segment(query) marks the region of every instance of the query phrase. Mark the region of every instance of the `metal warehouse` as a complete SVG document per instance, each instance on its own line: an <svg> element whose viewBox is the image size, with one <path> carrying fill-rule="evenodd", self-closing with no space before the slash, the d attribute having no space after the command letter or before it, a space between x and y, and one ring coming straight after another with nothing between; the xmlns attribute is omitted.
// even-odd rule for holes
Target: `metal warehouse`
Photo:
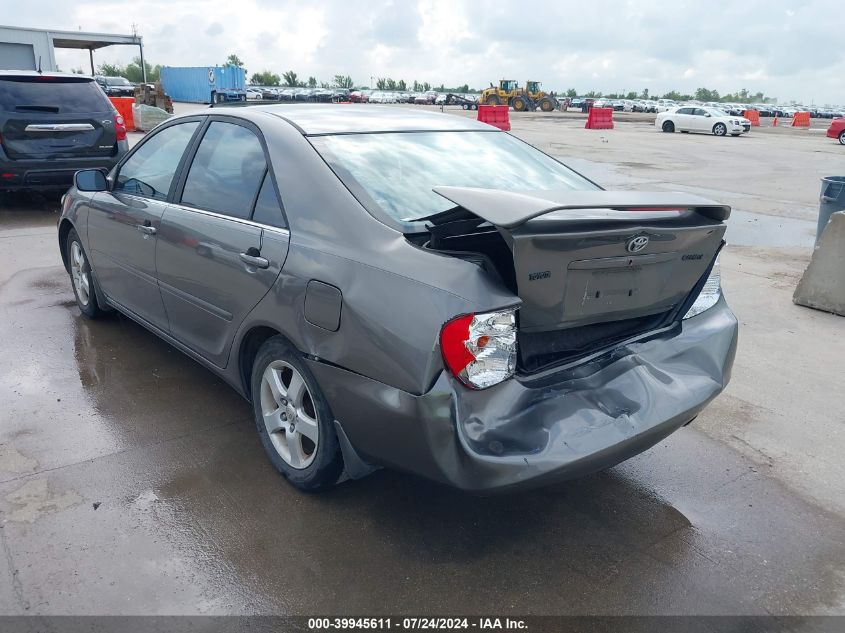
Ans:
<svg viewBox="0 0 845 633"><path fill-rule="evenodd" d="M45 30L7 26L0 26L0 69L11 70L33 70L54 71L58 70L55 57L55 48L63 48L88 50L91 74L94 75L94 51L107 46L118 45L127 45L138 46L143 61L143 38L136 35L114 34L74 31Z"/></svg>

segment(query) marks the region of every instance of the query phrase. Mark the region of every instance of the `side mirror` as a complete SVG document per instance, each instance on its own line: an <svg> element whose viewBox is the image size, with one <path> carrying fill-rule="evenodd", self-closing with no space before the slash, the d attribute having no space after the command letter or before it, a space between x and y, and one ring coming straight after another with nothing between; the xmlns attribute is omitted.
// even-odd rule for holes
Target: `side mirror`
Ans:
<svg viewBox="0 0 845 633"><path fill-rule="evenodd" d="M705 117L709 117L708 118L712 116L710 113L705 113Z"/></svg>
<svg viewBox="0 0 845 633"><path fill-rule="evenodd" d="M100 169L87 169L77 171L74 175L74 185L79 191L88 192L99 192L108 190L108 185L105 174Z"/></svg>

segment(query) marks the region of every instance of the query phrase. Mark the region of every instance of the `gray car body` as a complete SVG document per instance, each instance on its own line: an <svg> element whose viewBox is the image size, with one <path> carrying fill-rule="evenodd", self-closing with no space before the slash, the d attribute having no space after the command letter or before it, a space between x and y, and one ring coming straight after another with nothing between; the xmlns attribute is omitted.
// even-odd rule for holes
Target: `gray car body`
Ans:
<svg viewBox="0 0 845 633"><path fill-rule="evenodd" d="M481 392L465 388L445 369L438 343L442 325L457 315L521 306L521 298L471 262L422 250L362 206L310 144L307 134L435 130L491 130L466 118L377 107L279 105L210 111L169 120L164 127L186 120L238 120L261 135L289 228L280 229L177 205L172 201L116 200L114 193L69 192L58 226L61 246L72 226L80 235L98 282L97 301L119 309L225 379L249 400L249 372L258 344L279 333L304 355L334 414L348 474L356 478L381 465L404 470L467 490L490 491L538 484L604 469L641 452L696 416L727 385L736 347L737 323L724 300L700 315L638 337L569 364L527 376L517 376ZM238 258L252 239L271 266L256 271ZM93 238L108 236L103 227L119 227L116 250L109 256ZM159 294L166 305L164 322L149 310ZM159 232L154 237L136 230L144 218Z"/></svg>

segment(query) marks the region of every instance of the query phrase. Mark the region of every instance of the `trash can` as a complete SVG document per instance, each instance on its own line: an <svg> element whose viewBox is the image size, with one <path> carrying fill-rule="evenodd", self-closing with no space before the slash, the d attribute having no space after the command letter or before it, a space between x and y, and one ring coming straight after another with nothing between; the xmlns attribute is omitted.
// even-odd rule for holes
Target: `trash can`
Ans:
<svg viewBox="0 0 845 633"><path fill-rule="evenodd" d="M845 210L845 176L833 176L820 179L822 183L820 197L820 202L816 241L817 244L832 214L836 212Z"/></svg>

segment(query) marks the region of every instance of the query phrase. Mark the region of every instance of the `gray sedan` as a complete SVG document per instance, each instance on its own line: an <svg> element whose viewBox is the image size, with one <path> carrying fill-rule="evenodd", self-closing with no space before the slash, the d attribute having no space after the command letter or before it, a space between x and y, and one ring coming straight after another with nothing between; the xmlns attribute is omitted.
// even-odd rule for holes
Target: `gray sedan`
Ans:
<svg viewBox="0 0 845 633"><path fill-rule="evenodd" d="M646 449L690 421L726 386L735 354L738 326L721 293L718 261L729 207L685 194L607 191L517 138L465 117L378 107L270 105L196 113L171 119L146 136L112 171L81 170L63 201L58 243L82 314L92 319L117 309L225 379L252 404L260 440L276 469L299 489L318 490L382 467L401 469L471 491L489 491L538 485L607 468Z"/></svg>

